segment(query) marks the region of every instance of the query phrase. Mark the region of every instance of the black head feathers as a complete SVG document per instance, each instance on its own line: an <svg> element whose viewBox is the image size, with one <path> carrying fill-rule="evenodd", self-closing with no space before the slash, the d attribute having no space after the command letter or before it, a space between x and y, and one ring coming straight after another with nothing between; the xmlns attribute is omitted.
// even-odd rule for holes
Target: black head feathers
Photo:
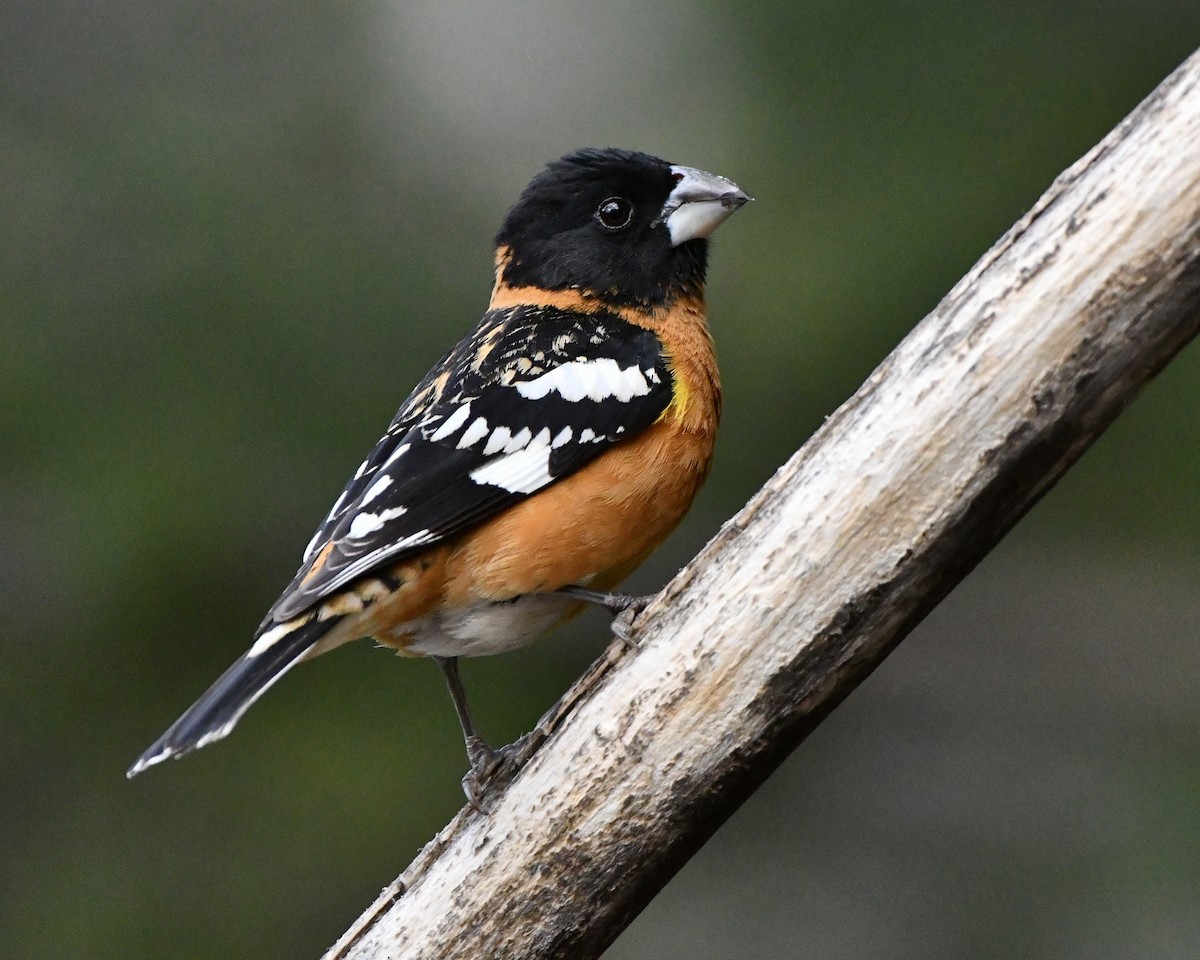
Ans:
<svg viewBox="0 0 1200 960"><path fill-rule="evenodd" d="M748 198L731 182L639 152L590 148L577 151L551 163L532 180L506 218L497 238L497 245L507 249L500 280L508 286L534 286L549 290L576 289L609 303L656 306L684 293L701 293L704 280L708 233ZM714 207L717 215L695 216L705 202Z"/></svg>

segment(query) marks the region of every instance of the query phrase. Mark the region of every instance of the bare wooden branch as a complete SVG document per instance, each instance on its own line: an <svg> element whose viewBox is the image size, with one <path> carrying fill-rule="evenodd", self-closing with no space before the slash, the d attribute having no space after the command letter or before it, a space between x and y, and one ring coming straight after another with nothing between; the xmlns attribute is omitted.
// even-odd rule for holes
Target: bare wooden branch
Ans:
<svg viewBox="0 0 1200 960"><path fill-rule="evenodd" d="M554 732L507 787L492 797L490 817L461 813L326 956L333 959L597 957L670 877L782 760L982 557L1198 330L1200 309L1200 58L1196 54L1053 186L662 594L638 622L641 645L630 655L610 649L545 726Z"/></svg>

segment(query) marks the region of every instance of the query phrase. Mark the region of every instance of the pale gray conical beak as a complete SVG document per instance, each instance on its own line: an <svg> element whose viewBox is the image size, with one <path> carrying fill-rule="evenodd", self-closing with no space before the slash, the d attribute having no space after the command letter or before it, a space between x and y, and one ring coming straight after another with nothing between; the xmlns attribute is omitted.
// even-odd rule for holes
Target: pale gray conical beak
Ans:
<svg viewBox="0 0 1200 960"><path fill-rule="evenodd" d="M731 181L723 177L690 167L673 165L670 170L679 179L667 199L658 220L665 223L669 232L673 247L693 239L709 237L717 226L752 198Z"/></svg>

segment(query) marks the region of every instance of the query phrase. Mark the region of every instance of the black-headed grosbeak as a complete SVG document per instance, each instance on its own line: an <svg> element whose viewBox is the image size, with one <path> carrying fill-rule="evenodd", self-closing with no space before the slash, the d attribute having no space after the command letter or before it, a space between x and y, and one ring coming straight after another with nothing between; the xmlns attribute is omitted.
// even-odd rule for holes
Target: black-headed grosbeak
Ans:
<svg viewBox="0 0 1200 960"><path fill-rule="evenodd" d="M249 650L134 763L128 776L227 736L248 708L295 664L358 638L369 637L406 655L434 657L442 666L459 716L474 774L486 769L496 756L474 732L457 672L457 657L501 653L529 642L623 580L680 521L709 470L721 403L718 373L703 301L708 236L750 197L728 179L638 153L612 149L584 149L550 163L527 187L498 232L494 287L488 309L474 331L440 360L404 403L383 437L354 475L308 545L299 572L265 617ZM468 797L478 806L478 791L468 783Z"/></svg>

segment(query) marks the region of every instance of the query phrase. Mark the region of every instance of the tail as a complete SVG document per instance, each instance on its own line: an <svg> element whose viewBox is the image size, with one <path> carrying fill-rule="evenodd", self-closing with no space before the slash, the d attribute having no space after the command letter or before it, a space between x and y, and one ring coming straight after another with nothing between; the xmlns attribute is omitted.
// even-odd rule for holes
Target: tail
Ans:
<svg viewBox="0 0 1200 960"><path fill-rule="evenodd" d="M312 612L281 624L274 624L260 634L249 651L231 666L127 771L128 779L169 758L176 758L227 736L244 713L285 673L309 654L323 635L339 622L340 616L318 621Z"/></svg>

